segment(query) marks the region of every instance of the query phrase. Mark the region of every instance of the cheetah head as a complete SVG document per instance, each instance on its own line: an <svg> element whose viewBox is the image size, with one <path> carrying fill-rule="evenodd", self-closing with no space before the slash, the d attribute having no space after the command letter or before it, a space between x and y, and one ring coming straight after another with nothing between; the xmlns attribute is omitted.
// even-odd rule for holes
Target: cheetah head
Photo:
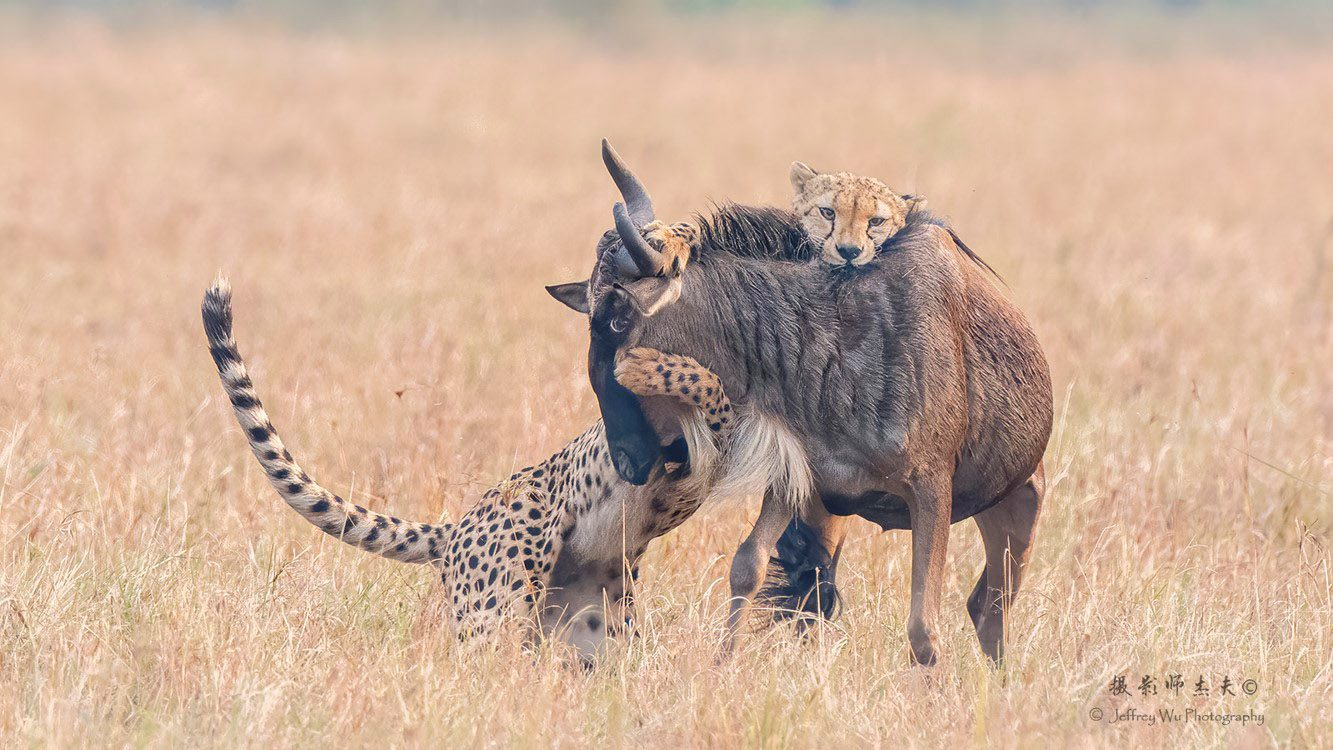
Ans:
<svg viewBox="0 0 1333 750"><path fill-rule="evenodd" d="M924 199L918 196L897 194L877 179L845 173L818 173L802 162L793 162L789 176L794 190L792 206L808 236L821 246L823 262L833 266L854 267L865 265L873 259L878 248L905 226L909 214L918 207L924 207Z"/></svg>

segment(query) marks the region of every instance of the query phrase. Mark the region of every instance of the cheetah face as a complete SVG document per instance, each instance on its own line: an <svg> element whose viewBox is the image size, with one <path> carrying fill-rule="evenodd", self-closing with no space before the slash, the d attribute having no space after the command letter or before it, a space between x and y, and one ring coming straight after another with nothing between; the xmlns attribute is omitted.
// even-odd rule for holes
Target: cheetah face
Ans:
<svg viewBox="0 0 1333 750"><path fill-rule="evenodd" d="M898 195L877 179L845 173L819 174L799 161L792 165L790 178L795 192L792 205L807 235L821 247L821 260L828 265L842 267L860 267L872 261L878 249L906 225L908 214L925 202L918 197Z"/></svg>

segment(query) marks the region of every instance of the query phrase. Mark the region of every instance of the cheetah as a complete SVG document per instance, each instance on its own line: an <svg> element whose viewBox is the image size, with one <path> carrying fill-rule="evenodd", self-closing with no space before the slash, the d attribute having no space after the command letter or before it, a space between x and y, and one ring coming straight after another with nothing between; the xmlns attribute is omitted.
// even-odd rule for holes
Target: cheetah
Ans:
<svg viewBox="0 0 1333 750"><path fill-rule="evenodd" d="M456 524L419 523L377 513L340 497L315 482L294 460L265 412L232 335L231 285L221 277L205 294L202 305L204 329L224 390L251 448L276 491L293 510L322 531L350 545L401 562L434 565L446 589L451 616L461 636L488 632L505 620L527 621L529 636L556 637L573 646L585 661L594 658L603 641L633 627L634 593L641 558L650 541L678 527L706 500L735 422L734 410L716 375L691 359L642 348L626 351L617 362L614 376L631 392L679 415L680 436L663 448L664 458L645 486L634 486L619 478L612 464L600 420L549 458L517 472L488 491Z"/></svg>
<svg viewBox="0 0 1333 750"><path fill-rule="evenodd" d="M846 173L819 174L802 162L793 162L790 169L790 180L794 190L792 209L811 241L820 246L822 262L837 267L859 267L871 262L878 250L895 236L907 223L909 215L925 206L925 198L913 195L899 195L876 178Z"/></svg>

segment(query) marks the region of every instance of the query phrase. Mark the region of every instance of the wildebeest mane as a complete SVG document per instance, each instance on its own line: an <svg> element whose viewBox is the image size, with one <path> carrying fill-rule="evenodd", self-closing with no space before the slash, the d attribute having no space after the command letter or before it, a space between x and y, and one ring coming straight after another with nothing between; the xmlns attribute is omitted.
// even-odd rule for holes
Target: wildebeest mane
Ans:
<svg viewBox="0 0 1333 750"><path fill-rule="evenodd" d="M694 218L700 232L698 259L705 260L709 255L722 253L749 258L803 262L817 256L821 250L809 241L796 216L789 211L771 207L750 206L732 203L715 204L711 215L696 214Z"/></svg>

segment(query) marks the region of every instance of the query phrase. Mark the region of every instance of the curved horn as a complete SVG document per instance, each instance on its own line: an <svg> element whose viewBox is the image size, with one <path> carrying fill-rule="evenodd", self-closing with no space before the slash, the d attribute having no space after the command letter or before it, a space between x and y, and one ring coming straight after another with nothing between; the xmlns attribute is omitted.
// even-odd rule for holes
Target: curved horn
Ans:
<svg viewBox="0 0 1333 750"><path fill-rule="evenodd" d="M628 168L605 137L602 141L602 155L605 166L620 192L630 215L637 224L644 225L654 220L655 214L651 199L644 185Z"/></svg>
<svg viewBox="0 0 1333 750"><path fill-rule="evenodd" d="M613 214L617 233L641 274L646 277L660 275L665 264L659 252L653 249L641 235L624 204L616 203L613 209Z"/></svg>

